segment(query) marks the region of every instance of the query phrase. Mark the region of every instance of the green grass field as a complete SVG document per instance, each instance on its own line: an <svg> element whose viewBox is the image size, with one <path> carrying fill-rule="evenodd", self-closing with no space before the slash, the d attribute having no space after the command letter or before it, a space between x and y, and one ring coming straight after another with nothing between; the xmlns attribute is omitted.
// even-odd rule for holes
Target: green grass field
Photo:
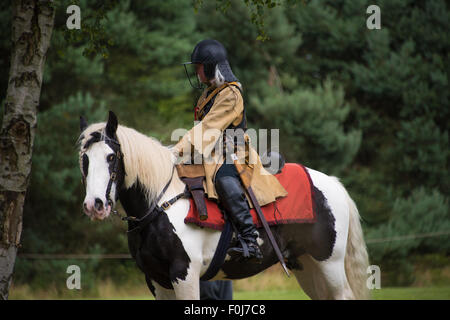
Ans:
<svg viewBox="0 0 450 320"><path fill-rule="evenodd" d="M419 287L383 288L370 291L372 300L450 300L450 286L442 287ZM135 291L130 290L118 291L105 290L99 296L89 297L73 295L69 297L56 295L49 292L46 294L42 293L35 295L29 293L24 295L23 289L11 292L10 299L89 299L134 300L153 300L153 297L146 288ZM309 300L309 298L300 288L285 290L281 289L242 291L238 290L234 290L233 296L233 300Z"/></svg>
<svg viewBox="0 0 450 320"><path fill-rule="evenodd" d="M413 288L384 288L371 291L372 300L450 300L450 287L435 287ZM264 291L248 291L234 292L233 296L233 300L310 300L308 296L301 290L289 290L285 291L281 290L266 290ZM130 300L146 300L150 299L153 300L153 297L149 295L140 295L142 296L126 297L111 297L107 299Z"/></svg>
<svg viewBox="0 0 450 320"><path fill-rule="evenodd" d="M411 287L413 288L384 288L371 291L372 299L375 300L450 300L450 287L433 287L417 288ZM291 290L287 291L268 291L246 292L236 292L233 298L236 300L309 300L309 298L303 291L295 290Z"/></svg>
<svg viewBox="0 0 450 320"><path fill-rule="evenodd" d="M44 290L33 290L28 286L12 286L9 299L87 299L142 300L153 299L144 281L133 284L125 285L116 285L111 281L104 281L95 285L94 293L84 290L68 290L65 286L58 288L52 288ZM309 300L309 298L299 287L295 277L287 278L279 266L275 266L253 277L240 280L233 281L233 300ZM440 281L432 284L422 281L422 284L409 287L384 287L381 284L381 289L371 290L372 300L450 300L450 286L448 281Z"/></svg>

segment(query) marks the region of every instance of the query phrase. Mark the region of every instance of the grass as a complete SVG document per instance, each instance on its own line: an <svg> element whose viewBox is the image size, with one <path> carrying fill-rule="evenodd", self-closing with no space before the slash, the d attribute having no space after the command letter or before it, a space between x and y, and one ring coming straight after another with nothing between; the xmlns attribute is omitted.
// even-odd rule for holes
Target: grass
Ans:
<svg viewBox="0 0 450 320"><path fill-rule="evenodd" d="M372 291L372 300L450 300L450 287L434 287L418 288L403 287L399 288L384 288ZM274 290L252 291L235 291L233 294L233 300L311 300L302 290L298 289L296 290ZM153 300L153 296L148 295L111 297L107 299L129 300Z"/></svg>
<svg viewBox="0 0 450 320"><path fill-rule="evenodd" d="M437 287L415 288L408 287L404 288L383 288L371 291L372 300L450 300L450 287ZM278 291L238 292L235 293L233 298L236 300L309 300L309 298L303 291L295 290L291 290L287 291Z"/></svg>
<svg viewBox="0 0 450 320"><path fill-rule="evenodd" d="M250 278L233 281L233 300L309 300L309 297L299 288L296 279L292 276L288 279L278 265L269 269L262 273ZM96 285L96 293L89 295L83 290L72 290L51 288L44 290L31 290L29 286L12 286L10 294L10 299L118 299L123 300L127 299L144 300L153 299L143 280L142 284L124 285L118 286L109 280ZM429 285L414 287L387 287L371 291L372 299L377 300L450 300L450 287L447 283L443 286Z"/></svg>
<svg viewBox="0 0 450 320"><path fill-rule="evenodd" d="M138 288L128 291L123 289L111 288L107 284L101 286L100 295L93 297L85 297L80 295L64 296L57 295L55 292L38 292L32 293L28 290L24 292L24 288L18 288L18 290L11 291L10 299L101 299L124 300L152 300L153 298L146 288ZM375 300L450 300L450 287L397 287L395 288L383 288L371 291L372 299ZM287 290L268 290L246 291L241 291L234 289L233 300L309 300L309 298L300 288Z"/></svg>

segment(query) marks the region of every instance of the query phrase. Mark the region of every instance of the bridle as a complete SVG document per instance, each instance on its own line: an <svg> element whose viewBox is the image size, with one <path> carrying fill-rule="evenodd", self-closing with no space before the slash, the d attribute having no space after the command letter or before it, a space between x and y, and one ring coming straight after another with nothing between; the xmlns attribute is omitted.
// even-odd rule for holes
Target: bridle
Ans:
<svg viewBox="0 0 450 320"><path fill-rule="evenodd" d="M122 220L137 225L127 232L132 232L143 229L147 225L159 214L170 208L171 205L181 198L190 195L186 189L181 193L169 200L162 203L160 207L158 204L159 202L164 195L171 183L174 173L175 166L172 166L172 171L169 180L166 184L163 189L160 193L152 203L150 207L146 212L144 216L140 218L133 216L127 216L121 217ZM117 179L120 159L123 159L123 155L121 152L120 143L116 140L105 136L105 140L113 144L116 147L112 149L115 151L116 156L112 164L112 168L110 174L110 179L107 186L106 193L106 198L112 209L113 202L110 197L110 193L112 185ZM113 210L113 213L118 214L117 210Z"/></svg>
<svg viewBox="0 0 450 320"><path fill-rule="evenodd" d="M122 155L120 144L116 139L112 139L106 136L105 137L105 142L111 142L114 146L115 144L115 148L111 148L115 151L115 156L111 171L110 172L110 176L106 190L106 192L105 196L109 206L112 208L114 203L110 197L111 188L113 183L117 180L117 176L120 162L123 157L123 153ZM116 209L112 212L117 214L117 213ZM124 175L126 174L124 171ZM116 150L113 149L118 149ZM117 190L116 193L117 195Z"/></svg>
<svg viewBox="0 0 450 320"><path fill-rule="evenodd" d="M123 159L123 155L121 151L121 147L119 142L117 139L111 138L98 132L91 133L92 138L88 141L84 147L84 149L88 149L90 145L96 142L105 141L111 148L114 152L115 157L114 158L110 172L109 180L106 188L105 197L108 205L112 208L114 203L111 198L110 195L112 184L117 181L121 159ZM85 188L86 186L86 178L84 170L84 163L82 163L82 183ZM81 160L84 161L83 158L85 151L81 153ZM117 210L112 210L113 214L118 214ZM125 170L123 175L126 175Z"/></svg>
<svg viewBox="0 0 450 320"><path fill-rule="evenodd" d="M164 195L171 183L174 174L175 166L173 166L170 178L160 193L152 203L150 207L146 212L144 216L140 218L133 216L124 216L120 218L129 223L129 233L142 230L146 226L161 213L168 209L178 200L183 197L190 197L190 193L186 187L184 191L169 200L165 201L159 207L158 203ZM114 203L110 196L111 189L114 182L118 182L119 171L120 167L120 162L123 157L119 141L104 135L104 140L97 140L102 141L112 143L108 145L113 149L115 156L110 174L105 196L108 203L111 207L112 213L119 215L118 211L112 208ZM83 177L82 179L84 186L86 178L83 172ZM134 228L130 228L130 223L135 224ZM123 174L126 175L125 168L123 168ZM118 192L116 192L116 196L118 199Z"/></svg>
<svg viewBox="0 0 450 320"><path fill-rule="evenodd" d="M173 166L170 178L160 193L152 203L150 207L146 212L144 216L140 218L134 216L130 216L122 217L122 220L130 222L135 225L132 229L129 224L129 229L128 233L140 231L145 227L152 221L161 213L163 213L167 210L178 200L183 197L190 197L190 194L186 186L185 190L169 200L165 201L159 207L158 203L166 192L172 181L173 176L174 172L175 166Z"/></svg>

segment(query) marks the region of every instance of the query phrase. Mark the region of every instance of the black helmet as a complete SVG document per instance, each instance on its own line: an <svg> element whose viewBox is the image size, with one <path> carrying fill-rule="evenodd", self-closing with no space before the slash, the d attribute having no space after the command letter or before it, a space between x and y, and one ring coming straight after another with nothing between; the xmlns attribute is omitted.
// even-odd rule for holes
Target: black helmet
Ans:
<svg viewBox="0 0 450 320"><path fill-rule="evenodd" d="M227 59L227 53L225 48L219 41L211 39L207 39L198 43L195 47L191 55L191 61L184 63L186 68L186 64L203 64L206 77L210 79L214 78L216 65L217 65L226 82L230 82L237 81L237 79L234 75Z"/></svg>

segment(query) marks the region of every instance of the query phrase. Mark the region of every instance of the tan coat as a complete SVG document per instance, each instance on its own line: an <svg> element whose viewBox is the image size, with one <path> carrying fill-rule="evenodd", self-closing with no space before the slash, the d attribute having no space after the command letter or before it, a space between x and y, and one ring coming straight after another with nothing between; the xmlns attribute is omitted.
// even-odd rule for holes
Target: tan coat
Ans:
<svg viewBox="0 0 450 320"><path fill-rule="evenodd" d="M222 152L215 152L218 144L221 145L222 135L223 131L232 124L236 126L241 122L243 115L244 108L243 99L239 90L233 86L226 84L224 88L219 91L209 112L204 117L201 109L198 110L201 120L190 130L186 133L174 147L174 151L186 155L194 149L203 156L203 163L206 175L205 190L209 198L218 198L214 185L214 177L220 167L224 161ZM241 148L238 154L239 161L253 171L251 182L251 186L259 203L261 206L274 201L279 197L286 196L287 192L274 176L267 172L262 165L260 158L255 149L249 145L250 140L248 135L245 133L246 147L247 153ZM209 89L205 89L198 101L197 107L201 106Z"/></svg>

